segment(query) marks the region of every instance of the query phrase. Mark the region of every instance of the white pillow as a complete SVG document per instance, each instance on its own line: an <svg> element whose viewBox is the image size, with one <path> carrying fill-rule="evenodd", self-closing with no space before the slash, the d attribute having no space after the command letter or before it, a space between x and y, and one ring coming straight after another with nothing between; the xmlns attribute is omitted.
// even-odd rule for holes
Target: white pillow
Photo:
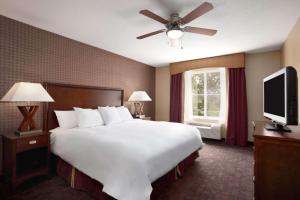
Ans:
<svg viewBox="0 0 300 200"><path fill-rule="evenodd" d="M123 106L119 107L116 107L117 110L120 117L122 121L128 121L133 119L132 115L131 114L128 109L129 108L127 108Z"/></svg>
<svg viewBox="0 0 300 200"><path fill-rule="evenodd" d="M98 107L99 112L100 112L106 126L107 125L114 124L122 122L122 121L116 108L114 107Z"/></svg>
<svg viewBox="0 0 300 200"><path fill-rule="evenodd" d="M60 128L64 129L68 129L73 128L78 126L78 122L76 112L72 110L73 111L54 111L56 115L58 122Z"/></svg>
<svg viewBox="0 0 300 200"><path fill-rule="evenodd" d="M105 125L104 124L103 120L101 116L97 110L98 109L85 109L74 107L74 109L76 113L78 121L78 126L81 128L88 127L92 127L101 125Z"/></svg>

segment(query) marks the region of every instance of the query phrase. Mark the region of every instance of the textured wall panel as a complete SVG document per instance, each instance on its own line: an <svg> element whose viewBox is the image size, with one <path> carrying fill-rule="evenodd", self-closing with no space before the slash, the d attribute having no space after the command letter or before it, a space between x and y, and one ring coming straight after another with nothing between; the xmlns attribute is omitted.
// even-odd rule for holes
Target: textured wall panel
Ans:
<svg viewBox="0 0 300 200"><path fill-rule="evenodd" d="M153 67L146 65L124 57L57 35L31 26L0 16L0 97L2 97L15 82L23 81L38 82L57 82L71 84L124 88L124 99L127 100L130 94L135 90L144 90L155 100L155 70ZM16 130L22 118L16 107L16 103L0 103L0 134L7 132ZM154 101L145 104L145 113L154 119ZM42 125L42 108L36 116L36 119L40 126ZM2 147L0 139L0 157ZM129 106L128 102L124 104ZM2 159L0 158L0 166Z"/></svg>

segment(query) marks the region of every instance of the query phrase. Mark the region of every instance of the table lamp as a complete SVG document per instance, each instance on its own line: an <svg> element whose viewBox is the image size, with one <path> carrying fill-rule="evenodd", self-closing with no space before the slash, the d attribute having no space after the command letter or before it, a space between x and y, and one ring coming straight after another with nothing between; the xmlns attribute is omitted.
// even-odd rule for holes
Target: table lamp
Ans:
<svg viewBox="0 0 300 200"><path fill-rule="evenodd" d="M55 102L52 98L43 87L40 83L18 82L20 83L15 83L9 91L4 95L0 101L3 102ZM41 130L36 130L36 124L33 118L38 109L38 105L28 105L26 106L18 106L19 111L20 111L24 118L23 119L17 131L16 132L20 135L28 134L40 131Z"/></svg>
<svg viewBox="0 0 300 200"><path fill-rule="evenodd" d="M128 100L130 102L134 102L135 111L134 113L135 117L142 117L144 114L143 108L144 106L144 102L147 101L152 101L151 99L145 91L134 91L131 95Z"/></svg>

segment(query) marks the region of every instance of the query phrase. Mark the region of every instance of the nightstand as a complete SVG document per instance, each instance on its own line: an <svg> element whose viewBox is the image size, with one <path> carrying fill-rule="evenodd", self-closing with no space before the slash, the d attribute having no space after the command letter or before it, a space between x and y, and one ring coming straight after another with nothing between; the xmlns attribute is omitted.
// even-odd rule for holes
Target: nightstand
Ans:
<svg viewBox="0 0 300 200"><path fill-rule="evenodd" d="M132 115L134 119L138 119L147 120L151 120L151 117L146 117L148 116L143 115L143 117L139 117L139 116Z"/></svg>
<svg viewBox="0 0 300 200"><path fill-rule="evenodd" d="M139 119L146 120L151 120L151 117L144 117L142 118Z"/></svg>
<svg viewBox="0 0 300 200"><path fill-rule="evenodd" d="M50 161L50 136L49 132L40 132L28 135L20 136L14 133L11 133L3 135L3 149L4 157L3 155L4 168L3 168L6 181L9 182L11 189L15 190L18 185L29 179L33 177L44 175L48 175L49 171Z"/></svg>

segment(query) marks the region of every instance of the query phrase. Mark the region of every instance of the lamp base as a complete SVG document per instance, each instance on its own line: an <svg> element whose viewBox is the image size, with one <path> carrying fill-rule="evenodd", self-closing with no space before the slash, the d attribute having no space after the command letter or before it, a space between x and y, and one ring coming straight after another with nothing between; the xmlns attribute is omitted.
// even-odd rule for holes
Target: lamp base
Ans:
<svg viewBox="0 0 300 200"><path fill-rule="evenodd" d="M43 131L40 129L36 130L24 131L17 131L19 130L15 131L16 134L20 136L33 134L36 133Z"/></svg>
<svg viewBox="0 0 300 200"><path fill-rule="evenodd" d="M19 111L20 111L23 116L23 119L18 129L19 132L26 132L34 130L36 130L36 124L33 118L38 109L38 106L36 105L32 106L18 106Z"/></svg>
<svg viewBox="0 0 300 200"><path fill-rule="evenodd" d="M139 116L144 115L143 109L144 105L144 103L142 102L135 102L134 104L135 110L134 114L135 116Z"/></svg>

